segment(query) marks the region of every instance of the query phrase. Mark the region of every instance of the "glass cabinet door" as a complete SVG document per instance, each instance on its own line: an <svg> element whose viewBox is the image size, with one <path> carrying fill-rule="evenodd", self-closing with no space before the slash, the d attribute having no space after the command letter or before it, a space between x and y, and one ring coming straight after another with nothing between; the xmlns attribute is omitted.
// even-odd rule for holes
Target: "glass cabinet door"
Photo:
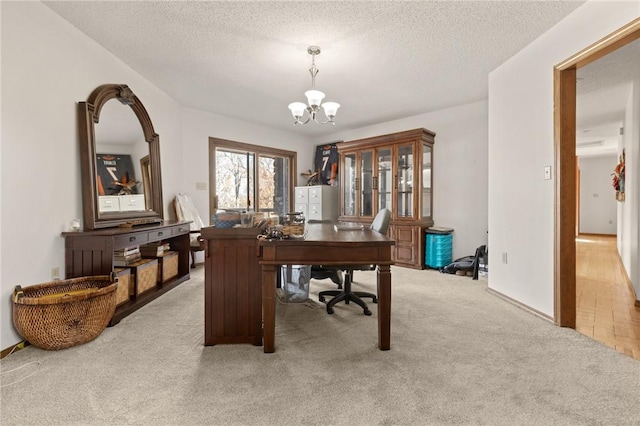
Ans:
<svg viewBox="0 0 640 426"><path fill-rule="evenodd" d="M378 171L377 176L378 202L378 211L386 208L393 211L392 202L393 179L392 166L392 148L381 148L377 150L377 155Z"/></svg>
<svg viewBox="0 0 640 426"><path fill-rule="evenodd" d="M356 216L356 194L358 182L356 171L356 153L350 153L343 156L343 186L343 214L346 216Z"/></svg>
<svg viewBox="0 0 640 426"><path fill-rule="evenodd" d="M360 216L368 217L373 216L373 151L365 151L360 153L360 170L361 176L360 180L361 184L360 199Z"/></svg>
<svg viewBox="0 0 640 426"><path fill-rule="evenodd" d="M422 218L430 218L432 215L432 194L431 190L432 186L432 155L431 146L424 144L422 148L422 214Z"/></svg>
<svg viewBox="0 0 640 426"><path fill-rule="evenodd" d="M413 203L414 199L413 192L413 163L414 165L413 144L403 145L398 147L397 164L397 217L413 217Z"/></svg>

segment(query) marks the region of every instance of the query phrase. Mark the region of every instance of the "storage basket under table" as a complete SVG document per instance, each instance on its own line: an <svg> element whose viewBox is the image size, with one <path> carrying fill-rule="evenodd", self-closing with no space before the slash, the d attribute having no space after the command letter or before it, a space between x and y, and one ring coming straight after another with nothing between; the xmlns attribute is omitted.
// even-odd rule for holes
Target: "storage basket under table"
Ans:
<svg viewBox="0 0 640 426"><path fill-rule="evenodd" d="M128 268L115 268L114 271L117 277L118 282L117 286L116 295L116 306L118 306L129 301L131 296L134 294L134 284L132 279L131 270Z"/></svg>
<svg viewBox="0 0 640 426"><path fill-rule="evenodd" d="M164 283L178 275L178 251L168 251L153 257L158 260L158 266L157 283Z"/></svg>
<svg viewBox="0 0 640 426"><path fill-rule="evenodd" d="M142 259L128 266L130 267L134 278L134 283L135 295L138 296L156 287L157 283L158 269L158 259Z"/></svg>
<svg viewBox="0 0 640 426"><path fill-rule="evenodd" d="M90 276L60 280L24 287L16 286L13 296L13 322L19 334L33 345L48 350L57 350L85 343L94 339L104 330L114 314L116 303L116 289L117 285L115 273L110 275Z"/></svg>

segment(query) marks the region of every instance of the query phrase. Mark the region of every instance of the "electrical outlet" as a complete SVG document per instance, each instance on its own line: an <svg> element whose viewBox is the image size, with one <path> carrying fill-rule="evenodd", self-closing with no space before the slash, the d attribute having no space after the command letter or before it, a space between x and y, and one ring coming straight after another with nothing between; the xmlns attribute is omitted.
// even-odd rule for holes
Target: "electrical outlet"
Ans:
<svg viewBox="0 0 640 426"><path fill-rule="evenodd" d="M205 182L196 182L196 190L207 190L207 183Z"/></svg>
<svg viewBox="0 0 640 426"><path fill-rule="evenodd" d="M55 267L51 269L51 279L52 281L59 280L60 278L60 274L59 267Z"/></svg>
<svg viewBox="0 0 640 426"><path fill-rule="evenodd" d="M544 171L544 179L546 180L550 180L551 178L551 166L545 166Z"/></svg>
<svg viewBox="0 0 640 426"><path fill-rule="evenodd" d="M507 252L502 252L502 262L503 264L507 264L508 263L507 260Z"/></svg>

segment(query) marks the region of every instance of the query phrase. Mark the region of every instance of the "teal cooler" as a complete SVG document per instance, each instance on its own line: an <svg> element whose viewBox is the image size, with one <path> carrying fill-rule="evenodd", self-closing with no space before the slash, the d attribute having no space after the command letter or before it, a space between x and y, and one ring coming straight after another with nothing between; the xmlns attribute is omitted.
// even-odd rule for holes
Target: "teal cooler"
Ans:
<svg viewBox="0 0 640 426"><path fill-rule="evenodd" d="M452 233L433 233L428 230L426 231L425 252L425 263L428 268L441 268L451 263L452 261Z"/></svg>

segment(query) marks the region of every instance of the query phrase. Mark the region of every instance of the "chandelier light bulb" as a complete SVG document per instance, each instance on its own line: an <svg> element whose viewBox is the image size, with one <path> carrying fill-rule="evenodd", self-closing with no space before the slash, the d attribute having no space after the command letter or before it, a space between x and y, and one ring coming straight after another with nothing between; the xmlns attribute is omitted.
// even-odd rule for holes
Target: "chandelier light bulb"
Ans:
<svg viewBox="0 0 640 426"><path fill-rule="evenodd" d="M340 104L335 102L326 102L322 104L323 110L324 108L325 115L331 119L336 115L337 111L340 106Z"/></svg>
<svg viewBox="0 0 640 426"><path fill-rule="evenodd" d="M304 103L300 102L294 102L290 104L289 104L288 108L290 109L293 116L298 119L302 117L303 116L306 109L306 105Z"/></svg>
<svg viewBox="0 0 640 426"><path fill-rule="evenodd" d="M305 96L307 97L308 101L308 105L312 107L319 107L322 102L323 98L324 100L325 95L324 93L318 90L309 90L305 92Z"/></svg>

